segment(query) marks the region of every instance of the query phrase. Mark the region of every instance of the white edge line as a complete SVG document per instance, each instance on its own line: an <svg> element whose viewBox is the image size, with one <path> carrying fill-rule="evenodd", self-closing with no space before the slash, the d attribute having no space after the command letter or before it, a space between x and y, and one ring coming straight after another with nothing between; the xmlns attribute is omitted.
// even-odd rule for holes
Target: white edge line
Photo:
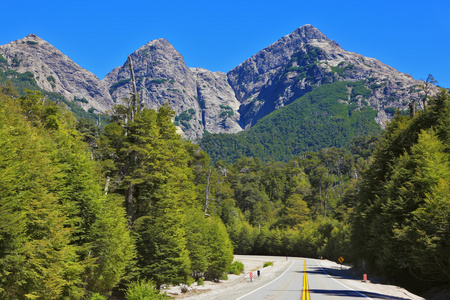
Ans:
<svg viewBox="0 0 450 300"><path fill-rule="evenodd" d="M351 288L337 280L332 276L327 273L321 266L317 261L318 260L314 260L316 263L326 275L338 283L350 290L355 292L360 295L366 298L373 300L373 299L359 292L354 289Z"/></svg>
<svg viewBox="0 0 450 300"><path fill-rule="evenodd" d="M259 290L272 283L277 280L282 276L291 268L294 263L294 260L292 260L292 262L290 266L280 275L270 282L250 292L240 297L235 299L235 300L239 300Z"/></svg>

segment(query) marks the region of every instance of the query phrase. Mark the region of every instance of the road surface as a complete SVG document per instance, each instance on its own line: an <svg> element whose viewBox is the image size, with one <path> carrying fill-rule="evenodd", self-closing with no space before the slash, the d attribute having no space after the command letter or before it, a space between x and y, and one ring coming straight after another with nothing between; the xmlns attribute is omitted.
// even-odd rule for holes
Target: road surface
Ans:
<svg viewBox="0 0 450 300"><path fill-rule="evenodd" d="M342 300L346 299L399 300L426 300L423 298L415 295L400 287L370 282L362 282L360 278L354 278L349 266L344 266L342 271L340 265L332 261L298 258L292 258L268 256L235 255L235 259L244 263L244 274L238 275L229 274L229 279L218 282L205 281L203 286L193 285L188 293L182 294L179 289L172 289L169 293L174 299L193 300L215 300L286 299L304 300L333 299ZM274 262L272 267L263 268L264 262ZM261 276L257 277L257 270L261 270ZM254 275L250 282L250 273Z"/></svg>
<svg viewBox="0 0 450 300"><path fill-rule="evenodd" d="M319 265L316 260L311 259L291 258L292 262L289 268L280 276L276 279L261 287L236 299L239 300L260 300L264 299L271 300L289 300L293 299L310 300L333 299L372 299L372 298L348 287L328 275ZM392 299L384 297L378 293L374 299ZM406 299L394 297L394 299Z"/></svg>

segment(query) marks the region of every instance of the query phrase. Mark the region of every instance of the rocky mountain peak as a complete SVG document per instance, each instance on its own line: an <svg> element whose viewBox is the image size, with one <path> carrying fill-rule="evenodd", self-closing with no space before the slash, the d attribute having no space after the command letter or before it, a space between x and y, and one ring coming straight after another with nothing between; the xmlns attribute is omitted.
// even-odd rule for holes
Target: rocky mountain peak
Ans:
<svg viewBox="0 0 450 300"><path fill-rule="evenodd" d="M106 88L101 84L99 79L95 75L76 64L72 60L46 41L34 34L29 34L25 38L14 41L0 47L0 54L6 59L7 63L5 71L10 70L21 73L30 72L33 76L37 84L41 89L57 93L71 101L77 101L86 110L92 108L98 112L104 112L111 107L113 102ZM8 72L9 76L15 76L14 73Z"/></svg>
<svg viewBox="0 0 450 300"><path fill-rule="evenodd" d="M133 65L138 93L143 104L149 108L156 109L166 103L176 112L175 123L181 130L184 136L192 141L202 137L205 131L212 133L228 132L233 133L243 129L238 125L239 119L239 103L236 99L233 91L229 85L225 73L213 72L202 69L192 69L187 66L181 54L165 39L158 39L147 43L130 55ZM127 60L122 66L116 68L105 77L102 81L108 88L114 100L119 102L130 96L131 88L129 64Z"/></svg>
<svg viewBox="0 0 450 300"><path fill-rule="evenodd" d="M319 41L331 41L327 36L323 34L320 30L309 24L308 24L298 28L289 35L292 39L296 38L301 39L305 44L314 40Z"/></svg>
<svg viewBox="0 0 450 300"><path fill-rule="evenodd" d="M420 97L416 87L422 83L413 79L410 75L399 72L375 59L365 57L359 54L344 50L335 42L327 37L317 29L310 25L305 25L280 39L251 57L229 72L228 79L236 94L237 99L242 103L240 108L242 127L248 128L255 124L257 120L279 108L288 104L323 84L328 84L338 81L364 81L364 85L372 92L362 103L378 111L377 121L383 128L389 118L384 111L398 109L406 109L411 97L416 98Z"/></svg>
<svg viewBox="0 0 450 300"><path fill-rule="evenodd" d="M290 34L283 37L271 45L263 49L245 61L235 68L228 72L228 76L230 84L236 92L237 99L243 103L247 101L252 101L257 98L258 91L272 78L275 73L279 72L279 69L284 67L291 60L294 53L299 51L308 44L315 43L330 43L335 47L339 47L338 44L330 40L320 31L311 25L304 25Z"/></svg>

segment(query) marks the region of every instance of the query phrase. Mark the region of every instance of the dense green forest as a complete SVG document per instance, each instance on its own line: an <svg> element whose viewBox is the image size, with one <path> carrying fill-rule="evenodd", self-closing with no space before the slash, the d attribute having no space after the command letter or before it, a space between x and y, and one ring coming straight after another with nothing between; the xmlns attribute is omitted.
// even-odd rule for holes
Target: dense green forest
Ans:
<svg viewBox="0 0 450 300"><path fill-rule="evenodd" d="M326 102L326 89L310 95L301 107L311 117L318 109L313 103L329 108L337 121L321 125L338 127L340 117L367 113L367 117L357 117L353 136L341 136L339 147L315 148L279 156L280 161L260 158L256 155L236 155L232 161L212 160L199 146L186 141L179 136L173 123L174 112L167 105L155 110L137 107L135 98L115 107L108 118L108 123L101 131L91 119L75 119L64 103L51 101L39 91L24 91L19 94L11 83L0 86L0 244L0 299L105 299L112 294L120 298L133 299L133 295L143 290L154 298L165 298L157 289L162 284L192 283L197 280L217 280L226 278L234 253L316 257L321 256L333 260L341 256L361 270L375 272L394 281L412 282L421 289L449 283L450 259L450 159L450 94L445 90L429 101L427 108L411 118L397 113L385 132L376 135L378 128L367 129L368 135L358 135L357 120L368 119L372 112L335 106L336 102ZM269 121L293 119L281 110ZM314 118L305 124L318 124L335 118ZM364 90L353 83L354 94L363 96ZM348 83L344 83L333 93L348 89ZM264 126L268 116L255 126Z"/></svg>
<svg viewBox="0 0 450 300"><path fill-rule="evenodd" d="M365 263L370 269L381 273L397 281L414 288L450 283L450 96L448 90L441 89L440 93L429 101L429 105L413 118L397 115L389 125L375 152L373 161L365 173L358 196L358 200L353 218L352 243L359 265Z"/></svg>
<svg viewBox="0 0 450 300"><path fill-rule="evenodd" d="M250 129L236 134L206 134L200 142L201 147L208 153L213 161L223 160L229 163L235 162L240 157L259 157L264 163L271 160L278 161L287 161L307 151L319 151L324 148L335 147L348 147L353 138L363 135L375 135L381 132L381 128L375 121L376 111L369 107L366 102L370 95L371 91L365 87L362 81L356 82L339 81L331 84L323 84L292 103L275 111L261 119Z"/></svg>

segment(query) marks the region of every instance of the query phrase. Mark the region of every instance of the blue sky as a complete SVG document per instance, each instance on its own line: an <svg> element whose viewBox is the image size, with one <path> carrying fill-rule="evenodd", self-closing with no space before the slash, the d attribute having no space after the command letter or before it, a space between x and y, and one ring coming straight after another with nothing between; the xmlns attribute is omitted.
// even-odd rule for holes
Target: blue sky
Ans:
<svg viewBox="0 0 450 300"><path fill-rule="evenodd" d="M124 63L127 56L149 41L159 38L166 38L183 56L189 67L200 67L213 71L227 72L260 50L305 24L311 24L349 51L376 58L402 72L410 74L417 79L426 78L430 72L438 81L438 85L450 88L450 0L419 1L415 0L343 1L266 0L252 1L241 0L215 1L198 0L120 1L111 0L107 1L83 0L74 1L32 0L4 0L1 5L0 32L0 44L5 44L24 37L30 33L36 34L56 47L84 68L94 73L101 79L114 68Z"/></svg>

